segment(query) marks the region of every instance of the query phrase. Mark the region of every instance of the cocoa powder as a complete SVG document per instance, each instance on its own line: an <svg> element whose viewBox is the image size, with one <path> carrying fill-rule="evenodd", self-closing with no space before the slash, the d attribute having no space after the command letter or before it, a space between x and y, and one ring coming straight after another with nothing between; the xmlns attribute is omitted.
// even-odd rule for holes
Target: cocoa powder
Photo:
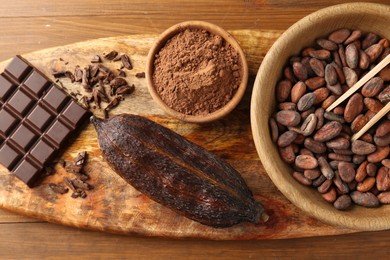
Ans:
<svg viewBox="0 0 390 260"><path fill-rule="evenodd" d="M202 115L211 113L221 108L230 101L236 92L240 84L242 77L242 62L237 51L219 35L214 35L207 31L194 28L187 28L174 36L166 43L156 56L154 61L153 82L155 89L163 101L171 108L176 111L189 115Z"/></svg>

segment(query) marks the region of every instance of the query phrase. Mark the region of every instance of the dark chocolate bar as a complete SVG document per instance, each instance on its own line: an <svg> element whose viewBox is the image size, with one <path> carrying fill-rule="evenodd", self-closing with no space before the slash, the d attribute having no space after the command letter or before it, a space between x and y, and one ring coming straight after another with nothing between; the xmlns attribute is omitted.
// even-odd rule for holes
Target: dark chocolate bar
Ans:
<svg viewBox="0 0 390 260"><path fill-rule="evenodd" d="M0 75L0 163L31 188L47 166L52 161L69 137L86 121L90 113L40 72L20 56L16 56Z"/></svg>

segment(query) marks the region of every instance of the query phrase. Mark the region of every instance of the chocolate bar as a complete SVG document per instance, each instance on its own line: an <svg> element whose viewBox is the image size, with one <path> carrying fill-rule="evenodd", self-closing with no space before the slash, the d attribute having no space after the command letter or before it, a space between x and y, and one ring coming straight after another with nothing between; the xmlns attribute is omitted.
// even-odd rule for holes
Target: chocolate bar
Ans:
<svg viewBox="0 0 390 260"><path fill-rule="evenodd" d="M46 166L53 160L65 143L80 127L91 113L80 105L39 71L20 56L16 56L0 75L0 163L31 188L42 174Z"/></svg>

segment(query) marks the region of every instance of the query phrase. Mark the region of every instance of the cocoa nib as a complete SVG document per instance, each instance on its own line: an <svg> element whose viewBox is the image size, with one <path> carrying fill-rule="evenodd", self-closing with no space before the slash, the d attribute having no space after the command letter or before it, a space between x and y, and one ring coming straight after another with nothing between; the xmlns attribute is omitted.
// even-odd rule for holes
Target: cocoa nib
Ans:
<svg viewBox="0 0 390 260"><path fill-rule="evenodd" d="M129 70L133 69L133 67L129 58L126 54L122 54L124 55L121 55L121 60L124 67Z"/></svg>
<svg viewBox="0 0 390 260"><path fill-rule="evenodd" d="M116 94L119 95L130 94L134 91L135 87L134 85L128 86L130 85L126 85L122 86L118 88L117 87Z"/></svg>
<svg viewBox="0 0 390 260"><path fill-rule="evenodd" d="M74 73L75 81L76 82L81 82L83 77L83 72L78 65L77 67L76 65Z"/></svg>
<svg viewBox="0 0 390 260"><path fill-rule="evenodd" d="M126 77L126 73L122 70L120 70L118 74L118 76L122 77Z"/></svg>
<svg viewBox="0 0 390 260"><path fill-rule="evenodd" d="M145 72L139 72L141 73L137 73L134 75L138 78L145 78Z"/></svg>
<svg viewBox="0 0 390 260"><path fill-rule="evenodd" d="M101 59L99 55L96 55L92 57L91 62L92 63L100 63L101 61Z"/></svg>
<svg viewBox="0 0 390 260"><path fill-rule="evenodd" d="M117 57L118 53L118 52L113 50L113 51L110 52L103 57L107 58L105 59L112 60Z"/></svg>
<svg viewBox="0 0 390 260"><path fill-rule="evenodd" d="M64 194L68 192L69 190L69 189L65 187L61 184L49 183L49 188L50 186L51 190L58 194Z"/></svg>
<svg viewBox="0 0 390 260"><path fill-rule="evenodd" d="M78 153L78 154L74 159L75 165L79 166L80 165L84 165L86 161L87 157L87 153L85 151Z"/></svg>

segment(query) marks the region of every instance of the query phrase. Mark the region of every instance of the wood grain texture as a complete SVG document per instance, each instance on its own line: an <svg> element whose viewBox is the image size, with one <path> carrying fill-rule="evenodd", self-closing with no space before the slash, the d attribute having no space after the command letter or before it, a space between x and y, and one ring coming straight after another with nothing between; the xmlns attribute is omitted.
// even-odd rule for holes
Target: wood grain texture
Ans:
<svg viewBox="0 0 390 260"><path fill-rule="evenodd" d="M235 29L285 30L295 22L311 12L330 5L349 1L318 1L276 0L268 1L256 0L225 1L218 5L219 1L195 2L186 0L170 2L150 1L150 5L137 4L138 12L123 14L123 10L117 10L107 13L100 8L104 1L36 1L26 0L12 1L0 0L0 24L4 25L0 37L0 60L5 60L19 53L26 53L46 48L97 38L135 34L159 33L175 23L191 19L209 21L230 30ZM74 258L87 257L119 259L128 258L144 259L179 258L199 259L212 258L234 259L241 258L272 258L279 257L288 258L292 256L305 259L337 257L344 258L353 256L360 258L389 256L390 231L356 233L347 235L296 239L249 241L211 241L191 240L183 241L114 235L101 232L94 232L65 227L60 225L29 223L29 219L0 209L0 256L7 259L36 258ZM215 143L226 141L224 136L216 130L212 136L207 136L207 143L193 134L192 139L217 152ZM115 8L124 1L112 0L109 8ZM260 60L266 54L252 49L248 53L255 55L261 55ZM241 2L241 10L230 7ZM183 132L191 135L191 128L184 128ZM250 159L257 154L253 152L244 157ZM390 5L389 0L375 1ZM247 128L241 128L240 131L251 131ZM256 44L264 44L262 39ZM249 94L244 102L249 102ZM165 5L170 5L162 12Z"/></svg>
<svg viewBox="0 0 390 260"><path fill-rule="evenodd" d="M0 192L0 205L4 208L43 220L77 227L119 233L184 238L233 239L269 239L329 235L353 232L352 230L342 229L326 225L302 214L277 191L267 176L255 152L252 139L249 122L249 102L244 101L232 114L214 123L202 125L186 123L166 116L149 95L145 79L137 79L134 75L145 68L147 52L157 35L140 35L99 39L45 50L23 55L26 59L48 75L51 61L60 58L68 62L67 68L71 69L78 65L85 67L93 55L107 53L112 50L130 55L134 69L127 72L127 80L137 86L135 92L124 100L118 107L114 109L112 114L127 113L143 115L179 133L190 140L214 152L230 162L243 176L257 199L262 202L271 218L265 225L242 224L231 228L221 229L214 229L189 220L152 201L137 191L121 179L102 158L101 152L98 147L96 133L90 123L63 153L62 158L68 161L80 151L88 150L89 158L85 170L91 177L91 182L95 188L84 200L71 198L70 194L58 195L52 192L48 186L50 182L57 183L70 176L59 163L55 168L56 173L44 179L41 185L33 189L29 189L6 171L4 167L0 167L0 183L3 188ZM251 31L232 31L232 33L245 48L262 39L269 38L267 42L271 42L280 34L276 33L249 30ZM66 78L60 80L69 93L83 88L77 83L73 84ZM248 58L249 67L253 68L261 60ZM106 62L112 69L121 66L114 62ZM2 62L0 68L1 70L8 62ZM265 46L264 53L270 46ZM248 90L247 96L251 94Z"/></svg>

